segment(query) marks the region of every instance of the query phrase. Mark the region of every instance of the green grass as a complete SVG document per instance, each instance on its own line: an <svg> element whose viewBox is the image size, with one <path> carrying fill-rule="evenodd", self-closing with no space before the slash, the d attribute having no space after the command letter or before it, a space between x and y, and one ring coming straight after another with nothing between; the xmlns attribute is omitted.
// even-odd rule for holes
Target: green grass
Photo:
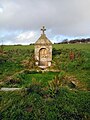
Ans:
<svg viewBox="0 0 90 120"><path fill-rule="evenodd" d="M23 74L22 78L23 76L23 85L27 85L31 83L30 82L34 81L33 80L43 83L45 86L49 84L47 83L56 77L54 76L58 74L59 73L49 72L44 72L46 73L42 73L28 74Z"/></svg>
<svg viewBox="0 0 90 120"><path fill-rule="evenodd" d="M90 44L55 44L54 43L53 48L55 48L53 57L53 61L56 62L57 67L59 67L59 69L64 70L66 72L71 74L75 76L82 82L89 88L90 84L89 80L90 76L90 58ZM6 53L2 55L0 55L1 64L0 65L0 80L2 81L7 80L7 78L19 72L28 68L29 66L28 64L24 65L23 62L24 61L29 61L29 58L32 64L33 62L32 56L34 53L33 48L34 50L34 45L22 46L14 46L10 45L12 46L4 46L4 50ZM69 54L71 50L74 51L76 57L77 56L79 55L77 54L81 54L79 60L77 57L74 61L70 61L69 56ZM29 80L31 76L26 74L25 81L32 81L30 80ZM46 78L48 81L48 77L47 77L44 79L44 77L40 76L41 81L43 81L42 78L45 80ZM38 75L33 75L33 76L36 79L37 76L39 77L39 73ZM59 54L57 54L57 51L55 53L55 49L59 51ZM52 74L51 76L53 76ZM7 62L4 62L5 61Z"/></svg>
<svg viewBox="0 0 90 120"><path fill-rule="evenodd" d="M90 44L55 44L54 43L53 48L55 48L53 52L53 60L52 64L53 66L49 69L58 69L70 77L73 76L84 86L84 89L75 89L69 90L71 89L67 86L63 86L63 87L57 85L58 80L54 77L60 73L50 72L45 72L43 73L39 72L39 73L35 72L36 68L37 67L30 65L34 61L32 56L34 53L34 47L33 45L27 46L4 46L4 54L0 54L0 82L1 86L12 87L23 87L23 88L27 87L29 89L25 90L10 92L1 92L0 90L0 94L1 108L0 107L1 116L0 116L2 120L46 120L89 120L90 118L90 91L89 93L90 87ZM70 60L69 55L71 51L73 51L75 55L75 59L74 60ZM8 77L13 78L11 82L7 79ZM35 70L34 71L33 73L26 70ZM28 61L31 62L31 63L27 63ZM27 71L26 73L25 70Z"/></svg>
<svg viewBox="0 0 90 120"><path fill-rule="evenodd" d="M53 48L60 49L73 49L74 48L79 50L90 51L90 44L86 44L80 43L82 44L53 44ZM30 49L30 50L34 49L34 45L28 45L24 46L26 45L19 46L7 45L9 46L4 46L4 50L6 51L10 50L14 50L18 49L25 50Z"/></svg>
<svg viewBox="0 0 90 120"><path fill-rule="evenodd" d="M4 120L19 120L17 119L24 120L60 120L89 120L90 114L90 93L88 92L83 91L79 92L78 91L76 92L69 91L68 89L62 88L61 88L58 94L57 94L52 98L49 97L45 98L41 95L38 93L32 93L34 92L27 93L27 91L8 92L1 92L1 98L0 96L1 102L1 110L0 108L1 114L1 119Z"/></svg>
<svg viewBox="0 0 90 120"><path fill-rule="evenodd" d="M5 48L4 49L5 51L12 50L17 50L18 49L23 50L27 50L28 49L33 50L34 49L34 45L25 45L17 46L13 45L15 46L11 45L7 45L3 47Z"/></svg>
<svg viewBox="0 0 90 120"><path fill-rule="evenodd" d="M29 73L23 73L15 75L12 77L12 80L16 80L16 83L12 82L9 81L9 80L5 82L5 84L1 86L4 87L23 87L23 88L27 87L31 84L33 83L31 82L39 82L43 84L45 86L47 86L49 81L53 80L58 73L59 72L43 72L45 73L39 72L34 72L36 73L31 72ZM19 83L18 80L15 79L19 79Z"/></svg>
<svg viewBox="0 0 90 120"><path fill-rule="evenodd" d="M54 43L53 48L60 49L73 49L76 48L74 49L85 51L90 52L90 44L86 44L80 43L82 44L55 44Z"/></svg>
<svg viewBox="0 0 90 120"><path fill-rule="evenodd" d="M23 60L27 60L28 61L30 59L32 59L33 50L33 46L31 44L30 46L26 47L28 46L4 46L4 51L5 53L0 55L0 78L1 80L11 75L15 74L15 73L20 71L26 68L22 65Z"/></svg>

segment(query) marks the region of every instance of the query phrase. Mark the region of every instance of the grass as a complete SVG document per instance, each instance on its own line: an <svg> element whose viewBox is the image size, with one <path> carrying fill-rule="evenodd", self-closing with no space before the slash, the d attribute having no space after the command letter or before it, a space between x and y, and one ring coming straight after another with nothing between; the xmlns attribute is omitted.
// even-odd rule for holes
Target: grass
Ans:
<svg viewBox="0 0 90 120"><path fill-rule="evenodd" d="M89 44L55 44L54 43L53 48L56 48L52 51L54 52L53 57L53 61L56 62L56 63L59 68L60 69L65 71L76 76L77 78L78 79L88 85L88 89L90 84L88 84L89 82L89 78L90 78L89 74L90 64L90 49ZM33 66L30 67L30 64L34 62L32 55L34 54L33 48L34 50L34 45L22 46L14 46L10 45L12 46L4 46L4 50L6 53L2 55L1 53L0 58L0 63L1 61L0 68L0 77L1 81L3 81L17 72L19 72L23 70L28 68L28 66L30 70ZM70 51L74 51L76 57L79 54L81 54L80 58L75 58L78 60L70 61L69 57ZM58 51L59 54L57 54L57 49ZM56 49L56 53L55 51ZM26 78L27 80L27 77Z"/></svg>
<svg viewBox="0 0 90 120"><path fill-rule="evenodd" d="M45 73L39 72L34 72L36 73L32 72L26 73L27 72L19 74L14 75L10 81L9 80L5 82L5 84L1 86L4 87L23 87L23 88L27 87L33 82L39 82L43 84L45 86L47 86L49 81L53 80L58 73L56 72L43 72Z"/></svg>
<svg viewBox="0 0 90 120"><path fill-rule="evenodd" d="M60 49L73 49L76 48L74 49L85 51L90 52L90 44L86 44L80 43L82 44L55 44L54 43L53 48Z"/></svg>
<svg viewBox="0 0 90 120"><path fill-rule="evenodd" d="M18 49L23 50L27 50L28 49L33 50L34 49L34 45L23 45L19 46L18 44L18 46L16 45L12 46L14 45L7 45L3 47L5 48L4 49L5 51L12 50L17 50Z"/></svg>
<svg viewBox="0 0 90 120"><path fill-rule="evenodd" d="M84 119L85 120L89 120L90 110L90 93L88 92L83 91L81 92L75 92L69 91L69 90L65 88L61 88L58 94L55 95L55 98L47 98L47 99L42 96L38 93L31 93L33 92L27 93L26 91L8 92L1 92L1 119L4 120L19 120L17 119L24 120L58 120L56 119L61 120L80 120Z"/></svg>
<svg viewBox="0 0 90 120"><path fill-rule="evenodd" d="M34 71L37 69L40 70L33 65L34 61L33 57L34 51L33 52L34 47L33 45L25 46L4 46L4 54L0 54L0 85L5 87L21 87L25 88L25 87L29 88L27 90L23 89L20 91L8 92L4 92L0 91L0 95L1 107L0 109L1 113L1 119L4 120L19 120L17 119L24 120L58 120L89 120L90 118L90 91L89 93L90 87L90 44L54 44L53 47L53 56L52 67L48 69L58 69L62 72L58 73L52 72L45 72L43 73ZM62 80L66 79L68 75L70 80L73 77L84 86L84 89L70 88L66 85L67 86L62 86ZM75 58L71 61L69 56L71 51L75 54ZM33 72L27 71L28 70L33 70ZM59 77L55 76L59 75ZM60 74L63 73L65 74Z"/></svg>
<svg viewBox="0 0 90 120"><path fill-rule="evenodd" d="M90 67L90 49L89 44L54 44L53 47L53 62L57 65L56 68L58 67L58 69L63 70L69 74L72 74L78 78L76 79L78 79L86 85L89 90L90 82L89 81L90 75L89 77L90 73L89 71ZM4 50L6 53L2 55L1 53L0 58L0 62L1 60L0 69L0 81L2 82L7 80L7 78L23 70L28 69L32 69L33 67L34 61L32 56L34 53L33 48L34 50L34 45L22 46L14 46L10 45L12 46L4 46ZM37 76L37 78L41 79L41 81L46 80L44 79L52 78L50 77L54 75L53 74L50 76L45 78L41 76L39 78L39 74L34 74L36 75L32 75L34 77L30 77L32 76L30 75L25 75L25 81L29 81L25 83L28 83L33 78L37 79L36 78ZM75 53L76 59L74 61L70 61L69 57L70 51L73 51ZM81 54L79 58L77 57L79 53L80 54ZM31 67L30 65L31 63Z"/></svg>

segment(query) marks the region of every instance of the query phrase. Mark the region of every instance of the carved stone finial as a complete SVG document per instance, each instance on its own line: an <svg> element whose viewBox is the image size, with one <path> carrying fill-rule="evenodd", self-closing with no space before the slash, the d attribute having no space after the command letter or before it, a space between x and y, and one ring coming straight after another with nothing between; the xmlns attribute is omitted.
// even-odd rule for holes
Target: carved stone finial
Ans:
<svg viewBox="0 0 90 120"><path fill-rule="evenodd" d="M46 30L44 25L41 30L42 32L43 35Z"/></svg>

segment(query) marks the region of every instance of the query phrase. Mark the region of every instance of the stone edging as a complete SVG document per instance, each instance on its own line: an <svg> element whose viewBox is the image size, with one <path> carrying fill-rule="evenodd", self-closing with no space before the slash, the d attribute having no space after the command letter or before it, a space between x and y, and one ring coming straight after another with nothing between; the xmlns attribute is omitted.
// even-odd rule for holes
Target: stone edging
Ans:
<svg viewBox="0 0 90 120"><path fill-rule="evenodd" d="M1 88L0 91L12 91L21 90L23 88Z"/></svg>

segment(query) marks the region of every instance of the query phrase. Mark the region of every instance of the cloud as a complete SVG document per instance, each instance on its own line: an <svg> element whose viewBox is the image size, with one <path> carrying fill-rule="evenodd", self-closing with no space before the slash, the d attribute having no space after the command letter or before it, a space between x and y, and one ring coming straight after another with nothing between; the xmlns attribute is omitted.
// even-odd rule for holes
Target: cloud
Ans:
<svg viewBox="0 0 90 120"><path fill-rule="evenodd" d="M50 39L54 39L53 40L57 38L58 40L62 38L66 38L66 36L70 38L71 37L75 37L84 36L82 37L90 36L90 0L0 0L0 33L3 29L3 31L11 32L12 35L11 36L10 41L12 41L16 42L16 38L15 40L16 37L18 42L19 38L20 39L22 40L26 33L27 35L29 31L37 32L37 35L40 31L40 29L42 25L45 25L47 28L47 36L50 36ZM17 37L17 33L15 37L15 33L14 35L12 34L18 31L18 35L19 35L21 30L24 35L23 37L22 35ZM30 38L33 39L35 42L35 39L38 37L34 38L35 36L34 34L34 36ZM48 33L49 30L51 30L52 31ZM27 39L28 34L25 39ZM7 38L5 39L9 40ZM7 37L7 35L5 36ZM65 37L62 37L63 36Z"/></svg>
<svg viewBox="0 0 90 120"><path fill-rule="evenodd" d="M0 13L3 13L3 9L1 7L0 9Z"/></svg>
<svg viewBox="0 0 90 120"><path fill-rule="evenodd" d="M32 39L30 38L34 37L34 32L25 32L20 34L15 38L20 41Z"/></svg>
<svg viewBox="0 0 90 120"><path fill-rule="evenodd" d="M17 35L15 39L15 44L23 44L21 43L26 44L34 43L36 38L37 41L38 33L39 32L31 31L25 31L27 32L23 32Z"/></svg>
<svg viewBox="0 0 90 120"><path fill-rule="evenodd" d="M2 31L2 33L0 33L0 43L1 45L3 41L3 44L7 44L5 45L10 44L27 44L25 45L32 43L33 43L38 39L39 33L34 31L7 31L9 32L5 31Z"/></svg>

